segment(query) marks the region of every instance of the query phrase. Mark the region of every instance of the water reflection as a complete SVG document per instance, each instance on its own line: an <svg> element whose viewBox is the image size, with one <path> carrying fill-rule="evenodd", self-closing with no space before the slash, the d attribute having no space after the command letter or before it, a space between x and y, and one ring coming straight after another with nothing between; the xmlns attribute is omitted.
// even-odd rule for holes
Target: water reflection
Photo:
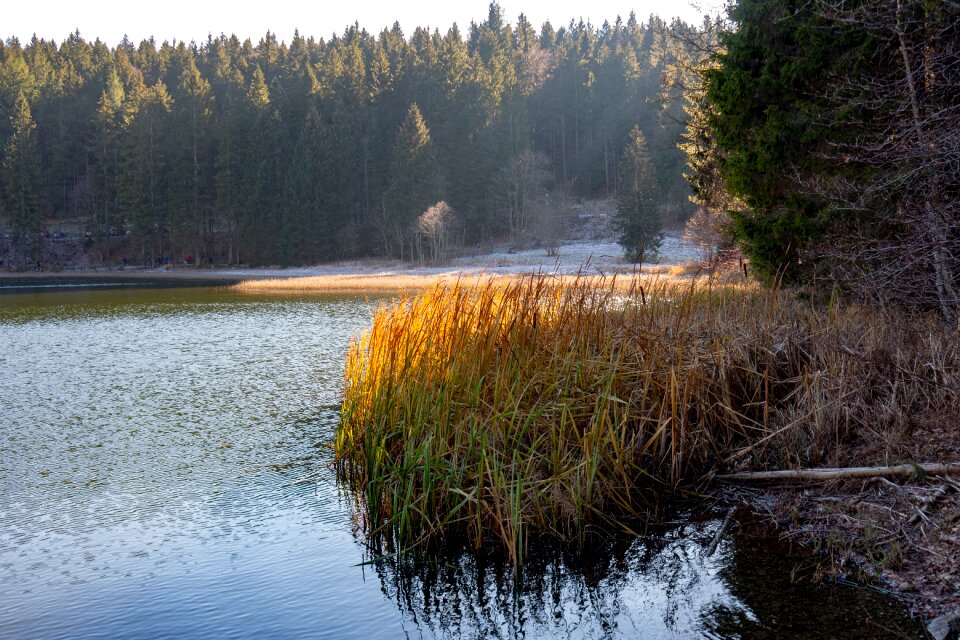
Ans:
<svg viewBox="0 0 960 640"><path fill-rule="evenodd" d="M726 589L743 606L734 608L723 602L714 603L705 611L704 620L708 636L720 638L777 638L816 639L841 635L845 638L927 638L919 621L910 618L896 602L869 588L829 587L817 584L813 581L814 561L798 555L786 545L770 539L768 531L747 523L728 543L722 567L718 575Z"/></svg>
<svg viewBox="0 0 960 640"><path fill-rule="evenodd" d="M445 638L824 638L924 638L920 625L906 616L900 607L870 591L819 586L794 571L804 560L780 544L771 543L766 534L740 532L724 543L712 558L705 555L718 521L653 529L646 538L620 537L591 545L588 553L543 548L533 555L520 573L515 575L503 558L473 553L453 554L430 561L391 557L374 563L385 594L405 614L410 635Z"/></svg>

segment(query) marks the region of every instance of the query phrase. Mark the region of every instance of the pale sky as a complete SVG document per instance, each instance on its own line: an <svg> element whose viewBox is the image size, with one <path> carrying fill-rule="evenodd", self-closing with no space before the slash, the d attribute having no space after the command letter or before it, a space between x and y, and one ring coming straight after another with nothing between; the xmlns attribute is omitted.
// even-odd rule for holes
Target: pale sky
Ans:
<svg viewBox="0 0 960 640"><path fill-rule="evenodd" d="M482 21L487 15L489 0L404 2L395 0L342 0L335 2L311 0L296 3L285 0L236 0L232 2L193 0L138 1L134 0L48 0L34 3L29 0L5 3L0 20L0 38L18 37L24 44L34 35L59 42L76 29L88 40L99 38L113 47L126 33L134 43L152 35L159 42L166 40L205 41L208 34L236 34L242 39L250 37L255 43L268 29L288 43L297 27L302 35L327 38L334 32L340 33L355 21L374 34L398 20L407 36L418 26L438 27L443 32L456 21L464 34L471 20ZM521 10L537 28L549 18L555 28L568 23L571 18L590 20L597 26L620 15L625 19L633 9L642 23L652 12L668 20L675 16L694 23L701 22L701 12L685 0L506 0L499 2L508 21L513 24ZM715 13L721 5L715 0L693 0Z"/></svg>

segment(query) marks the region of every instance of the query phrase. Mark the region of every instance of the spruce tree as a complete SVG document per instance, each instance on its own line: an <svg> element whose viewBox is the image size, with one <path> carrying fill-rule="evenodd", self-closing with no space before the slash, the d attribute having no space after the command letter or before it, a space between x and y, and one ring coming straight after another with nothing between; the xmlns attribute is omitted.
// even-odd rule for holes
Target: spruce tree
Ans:
<svg viewBox="0 0 960 640"><path fill-rule="evenodd" d="M213 104L210 84L201 75L192 56L187 57L178 79L176 99L173 104L173 134L169 141L173 147L169 154L172 160L171 199L171 212L180 241L188 252L199 260L204 257L207 247L206 237L209 226L209 191L206 187L210 180L210 166L208 148L209 130L208 126Z"/></svg>
<svg viewBox="0 0 960 640"><path fill-rule="evenodd" d="M153 87L137 86L128 97L125 107L125 115L121 199L131 223L133 234L141 239L141 259L145 261L148 255L155 260L159 255L168 255L175 259L176 253L169 243L168 210L169 163L165 153L165 143L169 135L169 113L172 101L163 82L157 82Z"/></svg>
<svg viewBox="0 0 960 640"><path fill-rule="evenodd" d="M22 93L16 100L10 123L12 133L5 147L2 164L3 174L3 194L11 228L14 253L18 261L17 267L22 270L39 255L38 233L41 227L38 204L38 190L40 178L40 162L36 129L26 97Z"/></svg>
<svg viewBox="0 0 960 640"><path fill-rule="evenodd" d="M36 39L23 49L14 38L0 44L0 156L4 154L17 96L24 93L36 126L38 184L34 187L35 208L49 218L86 217L99 238L107 260L111 251L109 229L124 226L144 240L144 253L171 255L214 253L223 258L254 263L308 260L337 253L325 231L321 245L301 241L315 226L289 203L320 202L341 253L367 255L380 241L380 229L391 254L413 257L416 216L443 198L457 211L463 242L492 239L509 229L498 200L497 177L526 149L544 155L564 191L586 197L615 193L620 173L619 156L635 123L648 135L652 163L661 183L656 199L677 198L677 183L682 185L671 126L658 120L659 103L651 99L672 52L658 32L684 29L682 24L619 22L599 28L577 21L555 30L547 23L538 36L524 16L512 27L495 1L485 20L462 32L454 26L446 33L419 27L407 39L398 24L373 36L355 24L328 40L295 36L288 46L269 33L258 42L230 36L210 37L200 44L121 41L115 49L72 33L62 45ZM423 114L397 135L414 95Z"/></svg>
<svg viewBox="0 0 960 640"><path fill-rule="evenodd" d="M0 116L3 120L0 124L0 135L9 134L8 123L16 114L18 99L22 96L30 99L34 91L34 79L19 46L8 46L5 51L4 59L0 63Z"/></svg>
<svg viewBox="0 0 960 640"><path fill-rule="evenodd" d="M801 257L811 242L823 233L823 204L806 192L801 181L819 171L822 136L821 125L834 119L817 115L824 101L816 95L837 64L844 66L844 47L860 48L866 41L861 33L851 44L849 28L826 28L812 17L812 5L797 6L789 0L742 0L731 6L730 17L737 29L723 34L716 66L706 73L707 125L716 149L717 171L732 195L742 200L745 207L731 212L734 232L756 273L770 280L799 281L805 278ZM831 124L835 127L842 123L842 116ZM853 127L837 127L853 131Z"/></svg>
<svg viewBox="0 0 960 640"><path fill-rule="evenodd" d="M389 183L384 199L383 227L384 241L389 254L401 258L413 258L413 247L416 234L416 220L430 206L443 199L443 190L441 173L435 156L430 133L417 106L414 102L409 108L405 119L398 132L393 152Z"/></svg>
<svg viewBox="0 0 960 640"><path fill-rule="evenodd" d="M621 165L619 192L617 198L617 211L614 222L618 235L618 241L624 250L626 258L636 263L655 259L663 238L662 227L656 205L656 191L653 166L648 153L645 138L639 127L635 125L630 134L630 142L624 150Z"/></svg>
<svg viewBox="0 0 960 640"><path fill-rule="evenodd" d="M280 248L281 260L287 264L301 264L334 258L334 236L335 228L331 220L330 196L324 188L324 176L330 169L328 143L319 113L312 105L308 111L288 169L282 197Z"/></svg>

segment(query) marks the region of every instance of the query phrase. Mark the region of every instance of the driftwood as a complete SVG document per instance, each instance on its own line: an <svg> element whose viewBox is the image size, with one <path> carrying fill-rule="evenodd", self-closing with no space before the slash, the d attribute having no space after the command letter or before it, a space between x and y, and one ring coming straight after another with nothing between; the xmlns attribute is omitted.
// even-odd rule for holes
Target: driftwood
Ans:
<svg viewBox="0 0 960 640"><path fill-rule="evenodd" d="M715 553L724 533L728 527L737 508L733 506L727 513L708 548L705 553L706 557L710 557Z"/></svg>
<svg viewBox="0 0 960 640"><path fill-rule="evenodd" d="M893 466L870 467L830 468L821 468L752 472L744 472L716 475L715 479L727 481L741 481L746 482L772 480L797 480L820 481L849 478L884 477L888 476L933 475L960 475L960 463L926 463L922 464L905 464Z"/></svg>

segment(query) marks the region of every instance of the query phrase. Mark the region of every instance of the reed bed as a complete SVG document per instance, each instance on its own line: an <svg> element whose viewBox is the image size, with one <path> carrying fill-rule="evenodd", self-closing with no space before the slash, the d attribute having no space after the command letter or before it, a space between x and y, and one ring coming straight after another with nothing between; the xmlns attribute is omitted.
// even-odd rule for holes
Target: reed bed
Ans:
<svg viewBox="0 0 960 640"><path fill-rule="evenodd" d="M456 277L448 277L433 275L405 274L375 274L371 275L353 274L331 275L246 280L232 286L233 290L246 293L391 293L420 291L434 287L438 282L455 281Z"/></svg>
<svg viewBox="0 0 960 640"><path fill-rule="evenodd" d="M367 534L402 549L424 542L459 539L478 546L494 541L518 564L530 539L542 535L583 541L594 531L634 527L665 492L694 485L719 470L786 467L812 463L842 463L854 449L882 458L882 443L905 431L905 417L958 411L956 383L960 366L956 340L928 321L894 321L862 308L817 309L782 292L761 292L751 285L719 285L711 280L560 279L532 276L514 279L445 283L378 309L371 329L353 343L346 358L343 416L334 441L337 469L356 495L358 513Z"/></svg>
<svg viewBox="0 0 960 640"><path fill-rule="evenodd" d="M484 286L494 280L503 283L521 280L534 274L489 276L489 275L452 272L441 274L350 274L251 279L231 286L232 290L248 293L413 293L435 288L439 285L456 285L462 288ZM555 274L535 274L556 283L603 284L614 284L618 289L624 291L637 288L642 284L659 286L667 281L680 282L687 280L692 272L690 266L681 269L677 267L645 269L643 274L621 275L615 278L580 274L561 275Z"/></svg>

